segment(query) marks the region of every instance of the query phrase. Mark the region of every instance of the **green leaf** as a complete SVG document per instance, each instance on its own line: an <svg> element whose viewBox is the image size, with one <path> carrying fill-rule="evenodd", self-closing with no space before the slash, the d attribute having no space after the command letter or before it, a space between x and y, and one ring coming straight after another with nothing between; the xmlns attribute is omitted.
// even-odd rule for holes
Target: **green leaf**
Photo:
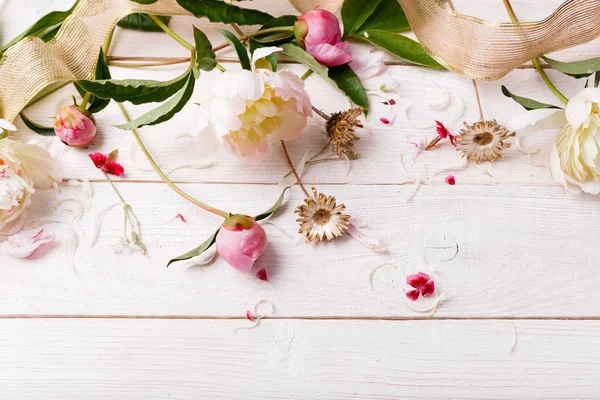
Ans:
<svg viewBox="0 0 600 400"><path fill-rule="evenodd" d="M186 85L170 99L151 111L125 124L115 125L117 128L125 130L132 130L143 126L160 124L170 119L184 107L191 97L193 93L195 84L195 79L193 73L189 72L188 77L186 81Z"/></svg>
<svg viewBox="0 0 600 400"><path fill-rule="evenodd" d="M78 84L85 90L103 99L112 99L118 102L123 102L128 101L136 105L154 102L161 102L171 97L185 86L189 76L189 70L185 73L169 81L139 80L132 79L124 80L98 80L94 81L86 80L78 81Z"/></svg>
<svg viewBox="0 0 600 400"><path fill-rule="evenodd" d="M62 26L62 22L61 24L57 25L46 32L39 36L44 42L48 42L54 38Z"/></svg>
<svg viewBox="0 0 600 400"><path fill-rule="evenodd" d="M409 29L410 26L403 10L397 0L345 0L341 11L344 28L344 37L358 35L366 30L373 29L387 31L396 31Z"/></svg>
<svg viewBox="0 0 600 400"><path fill-rule="evenodd" d="M263 25L268 23L275 18L264 12L252 9L247 9L226 3L220 0L176 0L181 7L190 12L199 18L206 16L211 22L234 23L241 25Z"/></svg>
<svg viewBox="0 0 600 400"><path fill-rule="evenodd" d="M54 136L56 135L53 127L46 127L38 124L32 121L22 112L20 114L21 118L26 126L33 131L41 135L46 136Z"/></svg>
<svg viewBox="0 0 600 400"><path fill-rule="evenodd" d="M594 87L596 87L597 88L600 84L600 72L596 72L594 80Z"/></svg>
<svg viewBox="0 0 600 400"><path fill-rule="evenodd" d="M387 51L401 59L410 63L433 68L444 68L427 53L419 43L407 37L390 32L379 30L368 30L365 35L356 36L356 37L367 41Z"/></svg>
<svg viewBox="0 0 600 400"><path fill-rule="evenodd" d="M547 57L543 56L542 57L544 60L551 68L570 76L577 78L577 79L587 77L599 71L600 71L600 57L591 59L573 62L563 62L551 59Z"/></svg>
<svg viewBox="0 0 600 400"><path fill-rule="evenodd" d="M507 97L511 98L527 110L544 109L561 109L561 108L553 105L540 102L513 94L502 84L502 93Z"/></svg>
<svg viewBox="0 0 600 400"><path fill-rule="evenodd" d="M329 83L336 86L335 82L330 79L328 73L328 68L324 66L314 59L314 57L312 56L303 49L297 45L290 43L279 46L283 49L283 53L305 65L327 81Z"/></svg>
<svg viewBox="0 0 600 400"><path fill-rule="evenodd" d="M206 71L210 71L214 69L217 64L216 55L212 49L212 45L211 43L205 34L194 26L193 30L196 52L196 67Z"/></svg>
<svg viewBox="0 0 600 400"><path fill-rule="evenodd" d="M287 188L284 188L280 196L273 206L266 211L256 216L255 219L256 221L260 221L265 219L269 217L276 211L280 208L283 202L285 193L289 188L290 187L285 187Z"/></svg>
<svg viewBox="0 0 600 400"><path fill-rule="evenodd" d="M238 56L242 68L247 70L251 70L251 66L249 56L248 58L248 53L245 47L234 34L229 31L224 29L220 29L219 32L222 34L235 50Z"/></svg>
<svg viewBox="0 0 600 400"><path fill-rule="evenodd" d="M265 44L269 44L273 45L278 44L289 41L293 38L293 30L286 31L276 32L263 36L259 36L254 38L254 40L260 43ZM297 17L292 15L285 15L274 19L270 22L264 25L260 28L261 30L266 29L277 27L288 27L293 28L296 21Z"/></svg>
<svg viewBox="0 0 600 400"><path fill-rule="evenodd" d="M97 62L95 72L95 79L101 80L110 79L111 76L107 61L102 48L100 48L99 56ZM110 99L103 99L96 96L92 95L89 102L88 111L93 114L102 111L110 103ZM88 92L76 83L74 83L76 88L83 98L86 94Z"/></svg>
<svg viewBox="0 0 600 400"><path fill-rule="evenodd" d="M8 43L0 48L0 57L9 48L26 37L36 37L41 36L51 29L62 23L72 12L79 2L77 0L74 5L69 10L63 11L54 11L47 14L41 18L26 30Z"/></svg>
<svg viewBox="0 0 600 400"><path fill-rule="evenodd" d="M216 232L212 234L209 238L198 247L178 257L172 259L167 263L167 268L173 263L181 261L187 260L200 255L210 248L216 241L217 234L220 230L220 227Z"/></svg>
<svg viewBox="0 0 600 400"><path fill-rule="evenodd" d="M369 109L369 102L367 94L363 86L361 81L351 68L347 64L335 67L329 67L329 76L346 95L356 104L364 108L365 114L367 114Z"/></svg>
<svg viewBox="0 0 600 400"><path fill-rule="evenodd" d="M153 32L162 32L162 28L159 27L154 20L152 20L148 14L140 13L133 13L127 16L126 16L119 21L117 25L122 28L142 31ZM157 16L161 21L167 25L169 24L171 18L167 16Z"/></svg>

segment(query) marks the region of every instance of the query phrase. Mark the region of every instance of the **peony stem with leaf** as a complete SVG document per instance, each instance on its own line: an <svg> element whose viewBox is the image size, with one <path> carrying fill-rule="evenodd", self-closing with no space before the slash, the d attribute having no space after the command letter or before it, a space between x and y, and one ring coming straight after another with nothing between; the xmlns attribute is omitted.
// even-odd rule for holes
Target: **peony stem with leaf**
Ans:
<svg viewBox="0 0 600 400"><path fill-rule="evenodd" d="M531 60L534 67L540 75L542 79L555 96L565 104L567 104L568 100L558 89L551 81L541 65L537 57ZM513 23L518 26L519 22L514 10L511 5L509 0L503 0L504 5Z"/></svg>
<svg viewBox="0 0 600 400"><path fill-rule="evenodd" d="M136 129L132 129L131 131L142 151L156 172L165 183L181 196L195 205L207 211L220 216L227 219L231 214L206 204L198 200L186 193L168 178L168 176L162 171L149 152L139 135ZM130 118L122 103L117 102L118 105L127 123L130 122Z"/></svg>

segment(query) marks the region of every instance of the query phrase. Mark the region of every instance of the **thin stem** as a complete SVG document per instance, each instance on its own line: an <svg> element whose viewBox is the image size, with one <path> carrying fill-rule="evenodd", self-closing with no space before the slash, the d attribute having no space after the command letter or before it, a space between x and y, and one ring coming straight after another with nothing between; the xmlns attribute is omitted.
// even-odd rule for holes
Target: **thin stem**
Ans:
<svg viewBox="0 0 600 400"><path fill-rule="evenodd" d="M106 57L108 57L109 50L111 45L115 29L115 27L113 27L109 33L104 45L104 52Z"/></svg>
<svg viewBox="0 0 600 400"><path fill-rule="evenodd" d="M305 80L311 75L312 75L313 71L312 69L308 69L301 77L300 79Z"/></svg>
<svg viewBox="0 0 600 400"><path fill-rule="evenodd" d="M177 59L173 61L157 62L143 62L139 63L135 62L134 63L114 61L110 61L107 63L111 66L114 66L128 68L154 67L172 65L191 61L190 58L184 59L186 60L181 59Z"/></svg>
<svg viewBox="0 0 600 400"><path fill-rule="evenodd" d="M106 172L102 171L104 174L107 180L110 184L122 203L126 206L127 204L112 180Z"/></svg>
<svg viewBox="0 0 600 400"><path fill-rule="evenodd" d="M238 35L241 37L245 35L244 33L236 23L232 23L231 25Z"/></svg>
<svg viewBox="0 0 600 400"><path fill-rule="evenodd" d="M217 63L215 67L217 69L222 72L225 72L226 70L221 64Z"/></svg>
<svg viewBox="0 0 600 400"><path fill-rule="evenodd" d="M474 90L476 97L478 108L480 116L480 119L482 122L485 121L482 108L481 101L477 84L477 83L473 78L472 82Z"/></svg>
<svg viewBox="0 0 600 400"><path fill-rule="evenodd" d="M320 110L314 106L311 106L313 111L323 118L323 119L328 120L329 120L330 116Z"/></svg>
<svg viewBox="0 0 600 400"><path fill-rule="evenodd" d="M568 100L558 89L551 81L539 62L538 57L531 60L534 67L538 72L545 83L548 87L558 99L565 104L567 104ZM510 17L512 22L518 27L519 21L509 0L503 0L504 5Z"/></svg>
<svg viewBox="0 0 600 400"><path fill-rule="evenodd" d="M285 157L296 179L298 184L304 193L307 198L311 198L311 197L307 191L302 183L300 178L292 162L286 147L285 142L281 139L281 143L284 153Z"/></svg>
<svg viewBox="0 0 600 400"><path fill-rule="evenodd" d="M81 103L79 106L83 109L85 109L89 102L91 98L91 93L87 91L83 98Z"/></svg>
<svg viewBox="0 0 600 400"><path fill-rule="evenodd" d="M150 18L166 33L179 43L189 50L191 51L195 51L195 47L189 43L177 34L172 30L165 24L155 15L149 14Z"/></svg>
<svg viewBox="0 0 600 400"><path fill-rule="evenodd" d="M225 218L229 218L230 214L226 212L210 206L197 200L186 193L171 181L161 169L152 157L141 139L136 129L132 129L131 131L142 151L156 172L162 179L165 183L181 196L195 205L205 210ZM117 102L118 105L126 121L130 122L129 115L121 103Z"/></svg>

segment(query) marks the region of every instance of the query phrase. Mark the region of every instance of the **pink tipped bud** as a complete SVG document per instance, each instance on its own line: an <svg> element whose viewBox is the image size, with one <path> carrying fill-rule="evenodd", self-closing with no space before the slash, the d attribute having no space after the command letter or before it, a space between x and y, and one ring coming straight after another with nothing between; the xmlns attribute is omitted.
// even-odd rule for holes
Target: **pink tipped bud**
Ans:
<svg viewBox="0 0 600 400"><path fill-rule="evenodd" d="M339 22L334 14L328 11L320 9L316 9L303 14L297 20L294 27L294 34L300 45L320 63L326 66L335 66L346 64L352 60L352 54L346 51L347 43L341 41L341 32Z"/></svg>
<svg viewBox="0 0 600 400"><path fill-rule="evenodd" d="M57 136L62 142L70 146L85 146L92 142L96 135L96 126L94 116L86 110L76 105L68 105L59 109L54 120L54 129Z"/></svg>
<svg viewBox="0 0 600 400"><path fill-rule="evenodd" d="M263 254L267 241L266 234L262 227L254 220L250 217L239 215L234 215L226 220L219 232L216 239L216 248L218 253L229 265L238 270L244 272L249 272L252 268L255 261Z"/></svg>

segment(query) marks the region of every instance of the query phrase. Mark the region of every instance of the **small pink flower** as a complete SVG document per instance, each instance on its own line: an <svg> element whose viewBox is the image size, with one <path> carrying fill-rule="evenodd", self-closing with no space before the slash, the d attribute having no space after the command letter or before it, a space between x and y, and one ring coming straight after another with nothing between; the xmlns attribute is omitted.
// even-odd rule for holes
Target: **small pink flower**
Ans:
<svg viewBox="0 0 600 400"><path fill-rule="evenodd" d="M455 179L456 178L452 175L448 175L445 179L445 182L449 185L454 185L456 184Z"/></svg>
<svg viewBox="0 0 600 400"><path fill-rule="evenodd" d="M85 146L92 142L96 135L96 123L93 115L86 110L76 105L68 105L59 109L54 120L54 129L57 136L62 142L70 146Z"/></svg>
<svg viewBox="0 0 600 400"><path fill-rule="evenodd" d="M51 234L46 234L43 229L35 229L33 230L23 231L17 234L11 236L5 241L0 244L0 248L8 254L17 258L26 258L34 254L34 253L41 245L52 243L55 239L55 235Z"/></svg>
<svg viewBox="0 0 600 400"><path fill-rule="evenodd" d="M436 120L436 129L437 133L441 139L444 139L449 138L450 141L453 146L456 146L456 140L454 135L452 135L442 123Z"/></svg>
<svg viewBox="0 0 600 400"><path fill-rule="evenodd" d="M384 117L380 118L380 120L383 124L387 125L391 124L391 121L387 118Z"/></svg>
<svg viewBox="0 0 600 400"><path fill-rule="evenodd" d="M106 155L98 152L87 154L93 162L96 167L109 174L120 176L125 172L123 166L115 161L118 154L118 150L113 150L112 152Z"/></svg>
<svg viewBox="0 0 600 400"><path fill-rule="evenodd" d="M297 20L294 27L294 33L300 45L320 63L326 66L336 66L349 63L352 59L352 54L346 51L347 42L341 42L341 32L339 22L334 14L328 11L320 9L315 9L300 16Z"/></svg>
<svg viewBox="0 0 600 400"><path fill-rule="evenodd" d="M266 270L265 268L262 268L256 273L256 277L261 280L264 281L268 281Z"/></svg>
<svg viewBox="0 0 600 400"><path fill-rule="evenodd" d="M405 292L406 295L410 300L415 301L420 297L418 296L426 297L433 294L435 291L435 285L433 281L430 276L421 272L417 272L419 273L407 276L406 283L415 289Z"/></svg>
<svg viewBox="0 0 600 400"><path fill-rule="evenodd" d="M229 265L238 270L244 272L249 272L252 268L255 261L263 254L267 241L266 234L262 227L253 219L249 217L241 215L234 215L226 220L216 237L216 248L218 253Z"/></svg>

